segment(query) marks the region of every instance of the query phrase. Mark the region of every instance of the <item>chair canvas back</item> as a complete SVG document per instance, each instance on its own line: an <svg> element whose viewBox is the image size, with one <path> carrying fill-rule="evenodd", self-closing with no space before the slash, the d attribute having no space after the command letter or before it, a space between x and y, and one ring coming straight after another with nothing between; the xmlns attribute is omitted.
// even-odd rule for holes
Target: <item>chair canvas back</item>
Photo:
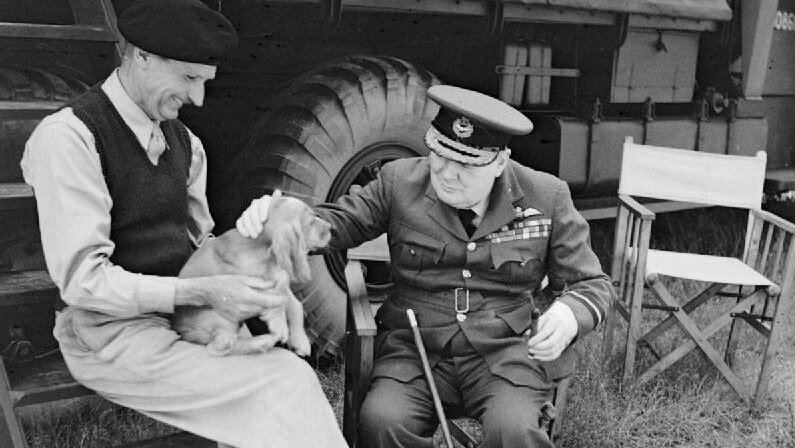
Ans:
<svg viewBox="0 0 795 448"><path fill-rule="evenodd" d="M635 144L631 137L625 137L619 188L619 194L713 205L759 210L761 206L763 184L765 176L766 153L761 151L755 156L728 155Z"/></svg>

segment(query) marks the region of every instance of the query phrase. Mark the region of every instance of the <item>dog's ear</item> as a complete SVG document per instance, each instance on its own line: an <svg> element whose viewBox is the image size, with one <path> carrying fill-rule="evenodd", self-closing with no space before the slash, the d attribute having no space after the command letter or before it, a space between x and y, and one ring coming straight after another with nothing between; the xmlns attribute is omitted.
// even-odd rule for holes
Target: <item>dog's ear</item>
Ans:
<svg viewBox="0 0 795 448"><path fill-rule="evenodd" d="M278 228L274 233L271 247L277 264L288 273L292 281L299 283L309 281L311 274L310 267L308 261L306 244L300 224L297 220L292 220Z"/></svg>

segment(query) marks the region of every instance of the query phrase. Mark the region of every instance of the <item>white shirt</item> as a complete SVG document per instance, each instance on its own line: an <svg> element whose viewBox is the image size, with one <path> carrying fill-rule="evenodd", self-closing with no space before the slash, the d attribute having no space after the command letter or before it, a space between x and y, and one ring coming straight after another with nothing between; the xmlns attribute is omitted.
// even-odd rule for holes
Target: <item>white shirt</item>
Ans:
<svg viewBox="0 0 795 448"><path fill-rule="evenodd" d="M21 164L25 181L33 187L36 197L43 248L49 274L60 290L62 298L67 304L124 317L154 312L173 313L176 279L128 272L109 261L116 246L110 238L112 200L105 182L93 134L74 114L71 108L65 108L44 118L27 141ZM192 155L187 185L188 207L187 233L197 247L205 241L214 225L206 200L206 156L202 142L189 130ZM148 144L154 123L125 91L116 70L100 86L144 149Z"/></svg>

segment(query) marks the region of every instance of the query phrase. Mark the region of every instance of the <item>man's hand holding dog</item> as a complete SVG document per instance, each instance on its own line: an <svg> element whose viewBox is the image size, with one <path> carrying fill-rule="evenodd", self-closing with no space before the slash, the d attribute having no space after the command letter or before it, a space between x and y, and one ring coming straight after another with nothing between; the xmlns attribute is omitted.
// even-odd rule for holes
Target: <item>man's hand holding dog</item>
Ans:
<svg viewBox="0 0 795 448"><path fill-rule="evenodd" d="M241 275L220 275L216 276L179 279L176 290L175 305L210 306L226 318L232 321L241 321L261 314L271 308L284 306L286 299L282 291L276 290L276 282L257 277Z"/></svg>

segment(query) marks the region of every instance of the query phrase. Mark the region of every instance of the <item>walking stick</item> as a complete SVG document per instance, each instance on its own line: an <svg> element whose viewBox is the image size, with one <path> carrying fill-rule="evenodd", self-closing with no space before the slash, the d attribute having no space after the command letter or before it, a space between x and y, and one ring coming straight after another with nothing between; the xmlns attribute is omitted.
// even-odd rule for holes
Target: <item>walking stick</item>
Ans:
<svg viewBox="0 0 795 448"><path fill-rule="evenodd" d="M539 418L539 426L549 433L551 423L556 417L556 410L552 400L547 400L542 405L541 410L541 414ZM541 314L540 310L534 307L531 311L531 318L528 339L538 333L538 321Z"/></svg>
<svg viewBox="0 0 795 448"><path fill-rule="evenodd" d="M427 356L418 327L415 315L412 309L407 309L406 311L421 361L424 373L429 386L437 416L440 422L446 443L448 448L454 447L445 415L428 360Z"/></svg>

